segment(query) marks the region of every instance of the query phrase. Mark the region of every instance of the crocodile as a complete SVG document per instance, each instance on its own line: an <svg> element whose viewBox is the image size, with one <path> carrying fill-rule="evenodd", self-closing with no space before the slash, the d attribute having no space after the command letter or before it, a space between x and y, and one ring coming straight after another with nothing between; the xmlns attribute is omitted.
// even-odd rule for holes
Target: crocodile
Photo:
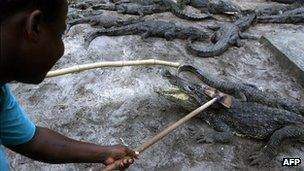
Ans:
<svg viewBox="0 0 304 171"><path fill-rule="evenodd" d="M240 99L243 99L243 101L258 103L272 107L279 108L290 111L291 112L299 114L304 116L304 106L298 101L294 99L288 99L281 97L275 96L273 92L267 93L263 91L262 91L255 86L254 85L234 82L228 81L223 81L216 79L214 79L214 77L209 75L201 70L195 68L195 67L188 65L184 65L180 67L179 66L178 73L179 73L187 71L192 73L199 77L201 81L208 85L217 89L225 93L232 94Z"/></svg>
<svg viewBox="0 0 304 171"><path fill-rule="evenodd" d="M199 21L207 19L212 19L213 17L213 16L209 14L205 14L201 16L198 16L190 15L184 12L183 11L177 3L171 0L161 0L161 2L160 3L164 5L162 6L169 7L170 12L179 18L189 20L195 21Z"/></svg>
<svg viewBox="0 0 304 171"><path fill-rule="evenodd" d="M260 150L252 152L249 156L248 160L250 165L266 166L278 154L281 143L288 139L304 141L304 116L279 108L272 107L259 103L246 101L233 97L232 106L229 108L224 107L219 104L211 106L211 107L200 114L199 117L213 128L217 132L212 132L205 135L199 131L192 130L192 136L196 139L198 143L228 143L232 141L234 135L245 136L250 138L263 140L267 142L266 146ZM162 74L172 85L177 87L183 95L196 102L192 104L195 106L191 111L207 102L208 98L204 92L205 88L204 85L196 84L188 80L184 79L172 74L168 70ZM170 90L165 91L159 91L159 93L165 97L169 95L169 100L180 104L179 96L172 96L172 94L167 94Z"/></svg>
<svg viewBox="0 0 304 171"><path fill-rule="evenodd" d="M159 0L111 0L112 3L119 4L128 3L132 3L139 4L144 6L157 4L161 1Z"/></svg>
<svg viewBox="0 0 304 171"><path fill-rule="evenodd" d="M69 21L73 20L87 17L101 14L103 13L102 11L94 10L79 10L74 8L70 8L69 6L69 11L67 17L67 21Z"/></svg>
<svg viewBox="0 0 304 171"><path fill-rule="evenodd" d="M95 4L93 2L87 1L85 2L81 2L74 4L72 4L69 6L76 9L85 10L93 6Z"/></svg>
<svg viewBox="0 0 304 171"><path fill-rule="evenodd" d="M244 31L250 27L255 20L256 19L256 15L254 12L250 12L248 15L244 15L237 20L233 23L225 23L223 24L219 27L214 27L211 29L217 30L212 37L211 42L213 42L206 46L208 47L198 47L191 41L187 42L186 48L189 52L197 56L202 57L209 57L218 56L222 54L232 45L234 45L238 47L242 46L240 39L250 38L254 39L254 37L247 34L244 34L243 31Z"/></svg>
<svg viewBox="0 0 304 171"><path fill-rule="evenodd" d="M142 19L128 18L130 19L124 19L120 17L114 16L106 15L100 14L102 15L97 15L81 18L72 20L67 22L67 33L71 27L78 24L89 24L92 26L104 28L109 28L115 26L121 26L130 24L138 22L143 21Z"/></svg>
<svg viewBox="0 0 304 171"><path fill-rule="evenodd" d="M119 13L123 14L138 15L143 16L157 13L161 13L165 12L169 10L168 7L163 6L158 4L148 5L143 5L135 3L127 3L117 4L113 3L115 4L101 4L93 6L92 9L96 9L94 10L100 9L105 10L116 11Z"/></svg>
<svg viewBox="0 0 304 171"><path fill-rule="evenodd" d="M276 2L288 4L298 3L302 4L300 3L303 3L303 0L266 0L269 1Z"/></svg>
<svg viewBox="0 0 304 171"><path fill-rule="evenodd" d="M117 11L118 13L136 15L145 16L143 15L148 15L156 13L170 12L176 16L177 17L183 19L195 21L199 21L213 18L211 15L207 14L198 16L196 15L188 14L184 12L180 9L179 8L177 4L171 0L159 0L159 2L152 5L143 5L135 3L131 3L111 4L102 4L91 7L94 9L99 9Z"/></svg>
<svg viewBox="0 0 304 171"><path fill-rule="evenodd" d="M198 9L202 11L200 12L206 13L219 14L223 14L236 13L241 12L241 8L237 5L228 0L179 0L178 3L179 7L183 9L186 5L188 5Z"/></svg>
<svg viewBox="0 0 304 171"><path fill-rule="evenodd" d="M260 23L290 23L295 24L300 23L304 23L304 7L300 7L300 8L293 9L291 10L285 11L281 14L273 15L266 15L258 16L257 18L257 22Z"/></svg>
<svg viewBox="0 0 304 171"><path fill-rule="evenodd" d="M207 29L200 28L188 26L178 25L173 22L172 22L148 20L146 21L140 22L124 26L119 27L115 27L107 29L100 29L96 31L94 31L85 36L85 45L88 46L92 40L99 36L105 35L106 36L116 36L129 35L133 35L137 34L142 36L142 38L153 37L161 37L167 39L165 40L180 39L189 39L200 40L208 38L210 34Z"/></svg>
<svg viewBox="0 0 304 171"><path fill-rule="evenodd" d="M256 11L257 16L270 15L276 15L281 14L286 11L291 10L298 8L298 6L296 5L277 4L266 4L268 5L259 6L255 8L255 13Z"/></svg>

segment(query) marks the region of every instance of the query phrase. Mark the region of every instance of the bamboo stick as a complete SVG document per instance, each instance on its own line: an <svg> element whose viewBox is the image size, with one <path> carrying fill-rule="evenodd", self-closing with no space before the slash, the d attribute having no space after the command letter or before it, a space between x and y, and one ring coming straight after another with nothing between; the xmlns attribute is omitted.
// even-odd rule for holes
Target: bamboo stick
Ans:
<svg viewBox="0 0 304 171"><path fill-rule="evenodd" d="M164 137L170 133L178 127L198 114L202 112L202 111L210 106L216 102L221 99L221 96L216 96L214 98L195 110L190 113L178 121L173 124L169 126L159 133L153 137L147 140L146 142L134 149L134 151L141 153L148 148L154 144L159 141ZM119 169L121 161L126 159L130 159L130 157L126 157L124 158L116 161L112 164L107 166L105 169L101 170L102 171L110 171L114 170Z"/></svg>
<svg viewBox="0 0 304 171"><path fill-rule="evenodd" d="M154 59L146 59L148 60L144 60L124 61L107 61L94 63L88 64L78 65L67 68L56 70L48 72L46 77L48 78L51 77L59 76L72 73L79 72L86 70L104 67L115 67L132 66L151 65L161 65L165 66L174 67L176 68L180 66L180 63L167 61L160 60Z"/></svg>

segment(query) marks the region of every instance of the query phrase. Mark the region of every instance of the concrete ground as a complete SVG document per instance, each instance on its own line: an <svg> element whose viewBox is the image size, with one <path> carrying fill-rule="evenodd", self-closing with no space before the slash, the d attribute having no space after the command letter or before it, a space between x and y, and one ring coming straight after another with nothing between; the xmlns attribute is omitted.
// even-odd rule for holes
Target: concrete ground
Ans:
<svg viewBox="0 0 304 171"><path fill-rule="evenodd" d="M167 125L176 121L187 113L184 109L158 95L155 90L162 88L167 88L171 85L161 77L160 71L170 68L155 66L143 67L103 68L75 74L46 79L40 85L13 84L13 90L30 117L37 125L48 127L74 139L106 145L122 143L122 140L133 148L142 143L146 139L153 136ZM159 38L149 38L144 40L137 36L108 37L104 36L95 39L87 50L83 46L83 34L93 29L89 25L83 24L72 27L65 39L66 52L53 69L63 68L75 65L101 61L147 59L153 58L165 60L191 63L211 74L222 79L237 81L253 84L267 91L273 90L277 92L277 95L300 100L304 98L304 91L294 78L288 75L279 65L274 55L265 45L253 40L244 40L244 46L240 48L233 47L219 57L211 58L198 58L187 53L185 49L185 41L177 40L169 41ZM231 144L198 144L189 134L189 127L202 130L207 133L213 130L201 120L195 118L143 153L130 170L213 170L258 169L254 167L249 167L247 159L249 154L263 147L265 142L245 138L235 137ZM80 170L98 170L102 164L74 164L54 165L37 162L9 151L7 152L12 170ZM304 32L304 25L276 24L257 24L247 31L253 35L260 36L267 34L293 32ZM270 169L281 170L281 161L283 157L300 157L304 159L304 144L285 143L282 151L270 165ZM164 13L144 17L152 19L170 20L189 25L204 26L215 22L193 22L181 20L168 13ZM233 0L244 8L251 8L255 6L265 4L265 0ZM103 12L109 15L118 15L114 12Z"/></svg>

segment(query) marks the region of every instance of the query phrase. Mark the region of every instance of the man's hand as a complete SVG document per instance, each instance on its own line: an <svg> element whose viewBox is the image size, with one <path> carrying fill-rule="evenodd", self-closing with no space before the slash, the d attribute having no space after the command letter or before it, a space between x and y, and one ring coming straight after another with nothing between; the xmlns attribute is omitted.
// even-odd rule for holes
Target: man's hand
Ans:
<svg viewBox="0 0 304 171"><path fill-rule="evenodd" d="M120 169L124 170L124 169L128 168L132 163L133 165L134 159L138 159L138 155L132 150L128 149L126 146L118 145L113 145L115 146L110 146L106 147L104 155L104 159L103 163L106 165L109 165L113 163L117 160L121 159L127 156L128 156L132 158L127 160L127 159L122 161L120 165Z"/></svg>
<svg viewBox="0 0 304 171"><path fill-rule="evenodd" d="M138 158L138 157L133 150L131 150L126 147L121 145L107 146L102 146L90 143L83 142L74 140L64 136L56 132L49 129L40 127L36 127L36 131L34 137L29 142L22 144L8 147L14 151L36 160L44 162L57 164L64 163L102 163L106 165L112 164L115 161L123 158L127 156L130 157L130 160L126 160L121 163L121 169L125 169L135 161L133 160Z"/></svg>

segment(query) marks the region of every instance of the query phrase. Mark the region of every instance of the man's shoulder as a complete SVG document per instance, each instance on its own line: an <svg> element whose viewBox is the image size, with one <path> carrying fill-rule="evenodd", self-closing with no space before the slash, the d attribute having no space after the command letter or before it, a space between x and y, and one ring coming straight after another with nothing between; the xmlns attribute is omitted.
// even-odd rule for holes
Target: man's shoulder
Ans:
<svg viewBox="0 0 304 171"><path fill-rule="evenodd" d="M29 141L34 136L35 130L35 126L29 118L24 110L20 105L10 89L10 85L6 84L2 86L1 87L0 101L1 99L0 106L0 137L2 144L7 145L15 145L22 144Z"/></svg>
<svg viewBox="0 0 304 171"><path fill-rule="evenodd" d="M9 84L0 84L1 93L0 91L1 94L0 95L4 96L7 95L11 95L10 88Z"/></svg>
<svg viewBox="0 0 304 171"><path fill-rule="evenodd" d="M2 106L9 101L11 101L13 98L13 96L9 86L9 84L3 84L1 85L0 86L0 107L4 107Z"/></svg>

